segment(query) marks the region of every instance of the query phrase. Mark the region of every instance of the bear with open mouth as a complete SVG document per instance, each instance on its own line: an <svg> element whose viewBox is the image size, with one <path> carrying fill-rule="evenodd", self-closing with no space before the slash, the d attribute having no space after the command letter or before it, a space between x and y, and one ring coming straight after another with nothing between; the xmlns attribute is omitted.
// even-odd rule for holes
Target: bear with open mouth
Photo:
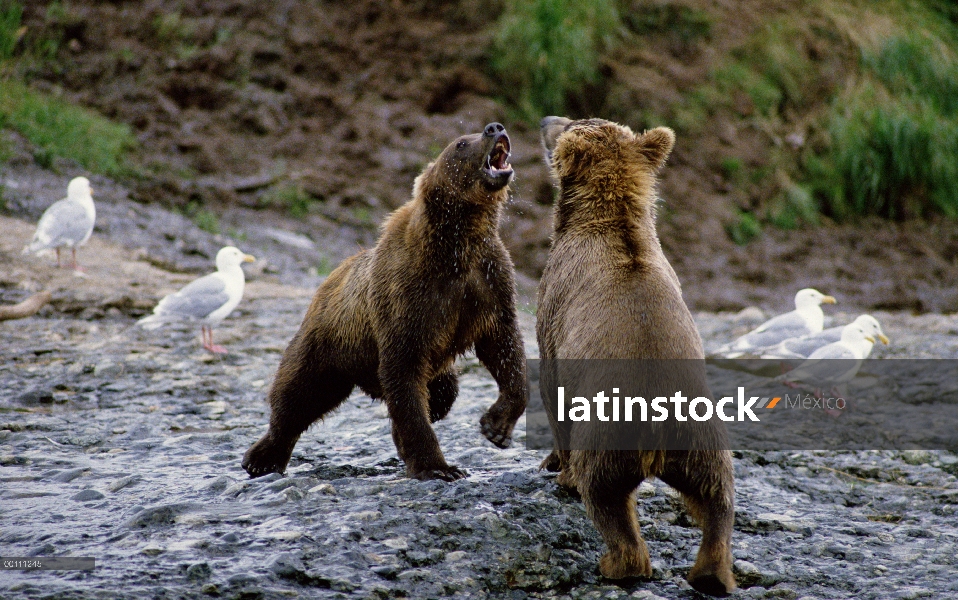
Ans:
<svg viewBox="0 0 958 600"><path fill-rule="evenodd" d="M331 273L317 291L300 328L286 349L267 400L271 410L268 432L248 450L241 464L252 477L284 472L298 438L313 423L340 405L357 385L370 397L384 400L391 420L394 443L410 477L452 481L468 474L446 462L431 424L447 415L459 391L454 359L472 348L498 384L500 396L479 421L482 433L497 447L508 447L515 423L525 410L527 394L523 349L515 308L514 266L497 230L513 172L509 161L511 146L504 126L492 122L480 133L463 136L451 143L415 180L412 199L387 218L376 246L350 257Z"/></svg>

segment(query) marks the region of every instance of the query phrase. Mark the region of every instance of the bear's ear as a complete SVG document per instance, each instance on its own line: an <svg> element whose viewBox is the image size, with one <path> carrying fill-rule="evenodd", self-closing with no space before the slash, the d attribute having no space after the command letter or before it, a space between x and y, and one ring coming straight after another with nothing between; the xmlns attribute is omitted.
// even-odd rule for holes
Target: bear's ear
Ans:
<svg viewBox="0 0 958 600"><path fill-rule="evenodd" d="M675 134L670 128L664 127L660 127L646 131L642 134L635 136L635 142L641 154L647 159L654 170L657 170L663 166L671 151L675 142Z"/></svg>

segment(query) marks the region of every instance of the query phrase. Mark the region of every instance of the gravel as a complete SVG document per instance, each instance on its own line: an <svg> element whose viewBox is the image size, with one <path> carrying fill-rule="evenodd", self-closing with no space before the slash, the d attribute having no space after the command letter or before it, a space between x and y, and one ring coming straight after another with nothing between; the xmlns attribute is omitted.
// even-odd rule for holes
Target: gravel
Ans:
<svg viewBox="0 0 958 600"><path fill-rule="evenodd" d="M118 284L93 267L87 277L61 289L58 301L33 318L3 323L0 334L0 436L0 547L4 556L95 556L96 571L5 571L0 580L0 598L274 598L298 596L328 598L697 598L685 581L702 536L673 491L659 481L646 482L638 491L638 517L653 560L653 580L612 583L599 577L596 564L605 548L579 501L557 487L553 475L536 470L545 452L525 449L525 419L520 420L511 449L497 450L479 433L478 418L497 396L494 382L471 355L461 360L460 398L436 430L448 461L469 471L469 478L451 483L407 479L395 451L384 406L358 393L299 440L287 473L250 480L239 464L244 451L265 431L268 413L263 400L282 352L305 312L313 290L279 274L254 276L239 310L217 330L217 340L231 351L223 357L203 353L194 329L165 329L150 334L130 326L146 309L134 302L110 312L104 303ZM942 598L958 596L958 457L950 451L736 452L736 525L732 547L741 598ZM880 356L954 358L957 344L948 316L875 313L893 342ZM699 314L695 316L709 348L720 344L766 316L754 309L745 315ZM4 250L0 255L6 302L24 292L9 283L29 259L34 281L55 281L40 258L23 259ZM178 279L153 266L138 289L148 305ZM529 356L536 355L531 314L520 314ZM130 255L103 233L101 252ZM855 316L850 308L828 316L836 322ZM257 254L261 249L251 242L243 249Z"/></svg>

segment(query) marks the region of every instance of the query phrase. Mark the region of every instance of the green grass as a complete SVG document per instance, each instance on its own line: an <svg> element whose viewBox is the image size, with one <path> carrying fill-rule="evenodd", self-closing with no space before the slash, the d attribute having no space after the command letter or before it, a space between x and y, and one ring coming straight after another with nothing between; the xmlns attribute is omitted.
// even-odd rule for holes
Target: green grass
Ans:
<svg viewBox="0 0 958 600"><path fill-rule="evenodd" d="M323 256L320 261L318 265L316 265L315 270L316 275L321 277L325 277L332 273L335 268L335 266L329 258L330 257Z"/></svg>
<svg viewBox="0 0 958 600"><path fill-rule="evenodd" d="M664 32L673 37L682 44L690 44L701 39L707 39L711 36L712 20L708 14L689 7L670 3L662 5L651 5L643 6L639 9L623 11L623 21L630 30L639 35L646 35Z"/></svg>
<svg viewBox="0 0 958 600"><path fill-rule="evenodd" d="M617 4L614 0L530 0L525 2L509 2L498 23L492 54L492 67L507 84L502 88L510 91L507 100L525 121L535 122L544 115L566 113L570 96L583 96L587 85L598 80L600 51L612 44L622 27Z"/></svg>
<svg viewBox="0 0 958 600"><path fill-rule="evenodd" d="M21 20L23 9L20 3L7 0L0 0L0 61L4 61L11 58L18 42L23 33L21 25Z"/></svg>
<svg viewBox="0 0 958 600"><path fill-rule="evenodd" d="M739 211L737 218L734 222L726 226L726 231L729 236L737 245L744 246L761 235L762 229L761 223L752 213L744 211Z"/></svg>
<svg viewBox="0 0 958 600"><path fill-rule="evenodd" d="M284 184L273 187L265 192L260 199L259 204L264 207L282 207L292 218L302 219L309 213L311 205L317 200L307 192L300 185Z"/></svg>
<svg viewBox="0 0 958 600"><path fill-rule="evenodd" d="M870 214L892 219L914 218L936 213L958 218L958 61L941 41L931 36L915 33L887 39L876 51L863 53L861 62L864 75L859 83L834 100L826 123L831 143L827 151L808 157L805 162L807 178L826 213L838 219Z"/></svg>
<svg viewBox="0 0 958 600"><path fill-rule="evenodd" d="M215 235L220 233L221 229L219 219L216 213L202 207L200 203L196 201L189 201L182 212L195 223L199 229Z"/></svg>
<svg viewBox="0 0 958 600"><path fill-rule="evenodd" d="M807 56L800 52L795 42L802 34L788 19L777 19L766 24L713 70L707 83L699 86L686 96L684 103L676 107L674 116L676 125L683 132L699 132L708 127L709 116L722 109L745 108L736 100L743 95L749 99L752 107L743 117L750 117L752 112L767 120L777 120L786 107L800 107L809 100L806 91L816 75L815 68Z"/></svg>
<svg viewBox="0 0 958 600"><path fill-rule="evenodd" d="M722 171L726 178L735 181L739 179L743 170L743 164L740 158L733 157L727 157L722 159L721 166Z"/></svg>
<svg viewBox="0 0 958 600"><path fill-rule="evenodd" d="M32 90L21 82L9 79L0 82L0 125L14 128L26 137L36 148L36 153L42 162L52 162L52 158L59 157L73 160L90 171L115 176L121 176L131 174L125 159L125 154L136 146L136 140L128 125L114 123L93 111L73 105L43 93Z"/></svg>
<svg viewBox="0 0 958 600"><path fill-rule="evenodd" d="M193 219L198 228L212 234L219 234L221 229L217 215L211 211L203 209L194 214Z"/></svg>
<svg viewBox="0 0 958 600"><path fill-rule="evenodd" d="M806 7L768 21L719 62L706 82L687 93L671 114L672 124L683 133L707 135L714 115L743 121L781 141L795 131L802 132L805 143L793 149L782 143L770 149L763 164L745 167L731 157L716 164L726 179L752 199L755 210L739 214L726 230L735 243L743 244L760 234L763 223L787 230L819 222L822 214L840 221L870 214L896 220L940 214L958 218L958 6L944 0L877 0L873 2L823 3L817 7ZM837 54L851 50L858 53L858 60L843 77L821 77ZM802 17L840 13L844 19L806 19ZM626 18L634 29L635 15Z"/></svg>
<svg viewBox="0 0 958 600"><path fill-rule="evenodd" d="M766 218L767 222L780 229L790 230L798 228L803 223L815 225L819 223L819 207L809 186L791 183L785 186L777 197L773 199Z"/></svg>
<svg viewBox="0 0 958 600"><path fill-rule="evenodd" d="M807 33L800 29L793 19L782 18L769 21L741 48L735 52L736 58L750 66L752 70L761 76L764 85L775 90L776 109L783 109L786 105L801 106L808 100L806 93L817 76L817 68L802 50L802 40ZM773 107L767 107L765 114Z"/></svg>

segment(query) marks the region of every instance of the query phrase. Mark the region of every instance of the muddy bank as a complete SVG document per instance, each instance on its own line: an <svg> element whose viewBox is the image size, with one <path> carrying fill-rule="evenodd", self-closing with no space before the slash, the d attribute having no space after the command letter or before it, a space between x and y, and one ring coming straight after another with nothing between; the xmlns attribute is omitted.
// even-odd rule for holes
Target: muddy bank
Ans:
<svg viewBox="0 0 958 600"><path fill-rule="evenodd" d="M221 216L223 233L252 218L308 236L327 253L309 260L335 264L359 245L368 246L382 217L408 198L414 176L451 140L495 120L507 125L514 144L515 192L503 225L503 236L520 271L535 279L544 265L551 231L551 186L541 161L536 126L518 121L503 101L506 83L488 66L495 25L504 5L496 0L324 3L295 0L260 5L234 0L215 0L175 7L163 2L113 3L77 0L65 5L49 2L26 3L24 44L56 43L51 59L22 67L32 84L130 125L141 143L134 159L147 176L130 182L132 197L141 204L210 210ZM698 85L705 84L721 59L776 17L797 21L804 32L795 43L810 55L819 74L807 93L808 106L770 129L753 122L755 108L747 97L734 99L735 110L718 111L699 132L680 133L674 153L663 173L660 228L664 249L684 283L687 302L697 310L738 310L754 304L782 311L795 289L812 285L864 308L924 312L958 312L958 226L952 221L894 223L871 221L782 231L768 225L761 237L743 248L734 244L725 228L736 225L739 210L758 211L760 201L782 184L783 174L768 172L769 153L800 153L782 141L791 137L815 139L815 115L824 110L829 86L842 79L857 57L825 19L781 1L711 2L682 2L709 15L710 35L682 40L674 31L648 31L602 58L602 80L573 103L571 116L601 116L639 128L677 124L666 119ZM757 180L744 187L720 166L726 158L738 160ZM300 220L285 218L288 202L309 203L309 212ZM634 15L653 14L660 2L630 2ZM28 147L13 160L34 162Z"/></svg>

